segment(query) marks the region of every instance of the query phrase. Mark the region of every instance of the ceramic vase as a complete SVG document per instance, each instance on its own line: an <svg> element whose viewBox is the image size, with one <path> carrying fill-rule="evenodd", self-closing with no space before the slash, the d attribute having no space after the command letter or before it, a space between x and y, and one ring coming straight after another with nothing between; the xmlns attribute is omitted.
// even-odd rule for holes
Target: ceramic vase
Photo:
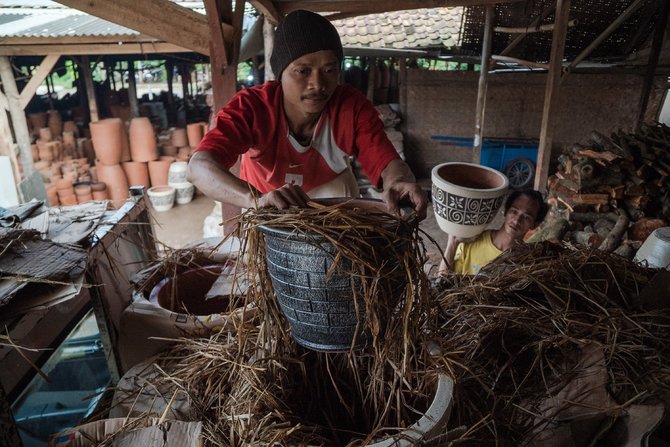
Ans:
<svg viewBox="0 0 670 447"><path fill-rule="evenodd" d="M131 160L138 162L149 162L157 159L158 155L156 138L153 127L150 120L146 117L132 118L129 130L130 144Z"/></svg>
<svg viewBox="0 0 670 447"><path fill-rule="evenodd" d="M122 163L122 166L127 178L129 186L141 186L150 187L150 181L148 167L146 162L131 161Z"/></svg>
<svg viewBox="0 0 670 447"><path fill-rule="evenodd" d="M494 169L476 164L460 162L452 162L440 164L434 167L431 174L432 186L432 200L436 219L440 228L448 234L463 238L469 238L480 234L493 219L501 205L508 190L509 182L505 175Z"/></svg>
<svg viewBox="0 0 670 447"><path fill-rule="evenodd" d="M119 164L121 160L122 152L123 125L120 119L116 118L109 118L95 122L91 122L89 126L91 133L93 146L97 160L102 164L110 166Z"/></svg>

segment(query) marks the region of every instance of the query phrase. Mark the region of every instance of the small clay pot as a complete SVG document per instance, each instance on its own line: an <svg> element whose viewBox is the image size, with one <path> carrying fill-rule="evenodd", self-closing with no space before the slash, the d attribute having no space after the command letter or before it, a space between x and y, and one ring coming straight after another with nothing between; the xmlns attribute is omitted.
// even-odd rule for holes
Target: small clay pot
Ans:
<svg viewBox="0 0 670 447"><path fill-rule="evenodd" d="M168 173L168 184L174 183L177 184L187 182L186 178L187 172L188 163L184 161L176 161L170 165Z"/></svg>
<svg viewBox="0 0 670 447"><path fill-rule="evenodd" d="M172 208L174 204L175 194L175 190L173 187L166 185L154 186L147 190L147 195L149 196L150 202L155 211L160 212L166 211Z"/></svg>

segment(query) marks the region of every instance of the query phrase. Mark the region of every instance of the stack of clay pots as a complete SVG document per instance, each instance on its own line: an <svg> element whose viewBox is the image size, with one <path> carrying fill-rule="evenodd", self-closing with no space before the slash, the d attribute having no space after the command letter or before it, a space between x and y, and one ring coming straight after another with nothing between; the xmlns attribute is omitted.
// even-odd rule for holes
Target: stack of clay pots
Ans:
<svg viewBox="0 0 670 447"><path fill-rule="evenodd" d="M175 199L178 204L184 204L188 203L192 200L194 192L194 185L186 180L187 162L183 161L175 161L170 167L168 175L168 184L175 189Z"/></svg>
<svg viewBox="0 0 670 447"><path fill-rule="evenodd" d="M112 205L116 208L120 207L128 197L128 181L120 162L130 161L130 150L124 126L121 120L117 118L110 118L92 122L89 126L96 158L96 171L98 180L106 185L107 192Z"/></svg>

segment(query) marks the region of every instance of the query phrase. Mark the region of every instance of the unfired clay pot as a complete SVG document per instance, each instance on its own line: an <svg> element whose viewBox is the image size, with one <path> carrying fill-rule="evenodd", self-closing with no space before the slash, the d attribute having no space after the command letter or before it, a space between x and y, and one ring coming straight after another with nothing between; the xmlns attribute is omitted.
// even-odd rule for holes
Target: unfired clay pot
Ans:
<svg viewBox="0 0 670 447"><path fill-rule="evenodd" d="M485 229L486 225L492 221L501 205L508 190L509 182L505 175L494 169L476 164L460 162L450 162L435 166L432 171L432 200L436 219L441 229L451 235L463 238L473 237L479 234Z"/></svg>
<svg viewBox="0 0 670 447"><path fill-rule="evenodd" d="M132 118L129 130L131 157L133 161L140 162L148 162L158 159L157 142L153 127L150 120L146 117Z"/></svg>
<svg viewBox="0 0 670 447"><path fill-rule="evenodd" d="M122 163L122 166L127 178L129 186L133 186L133 185L149 187L150 185L150 181L148 168L148 164L144 162L131 161Z"/></svg>

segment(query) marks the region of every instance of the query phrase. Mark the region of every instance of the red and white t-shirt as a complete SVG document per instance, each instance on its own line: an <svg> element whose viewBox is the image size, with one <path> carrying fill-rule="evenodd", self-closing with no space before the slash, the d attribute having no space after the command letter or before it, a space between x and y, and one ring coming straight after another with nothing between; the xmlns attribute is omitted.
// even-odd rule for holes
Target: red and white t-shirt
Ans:
<svg viewBox="0 0 670 447"><path fill-rule="evenodd" d="M400 157L387 137L376 109L359 91L348 85L339 85L330 99L315 129L311 145L304 147L290 135L283 108L281 84L273 80L262 85L239 91L228 104L219 111L216 117L216 126L206 134L196 150L212 152L223 166L230 169L241 154L240 177L251 184L261 192L265 193L292 182L301 186L307 192L331 180L348 168L348 156L357 157L365 173L374 185L381 186L381 173L389 162Z"/></svg>

